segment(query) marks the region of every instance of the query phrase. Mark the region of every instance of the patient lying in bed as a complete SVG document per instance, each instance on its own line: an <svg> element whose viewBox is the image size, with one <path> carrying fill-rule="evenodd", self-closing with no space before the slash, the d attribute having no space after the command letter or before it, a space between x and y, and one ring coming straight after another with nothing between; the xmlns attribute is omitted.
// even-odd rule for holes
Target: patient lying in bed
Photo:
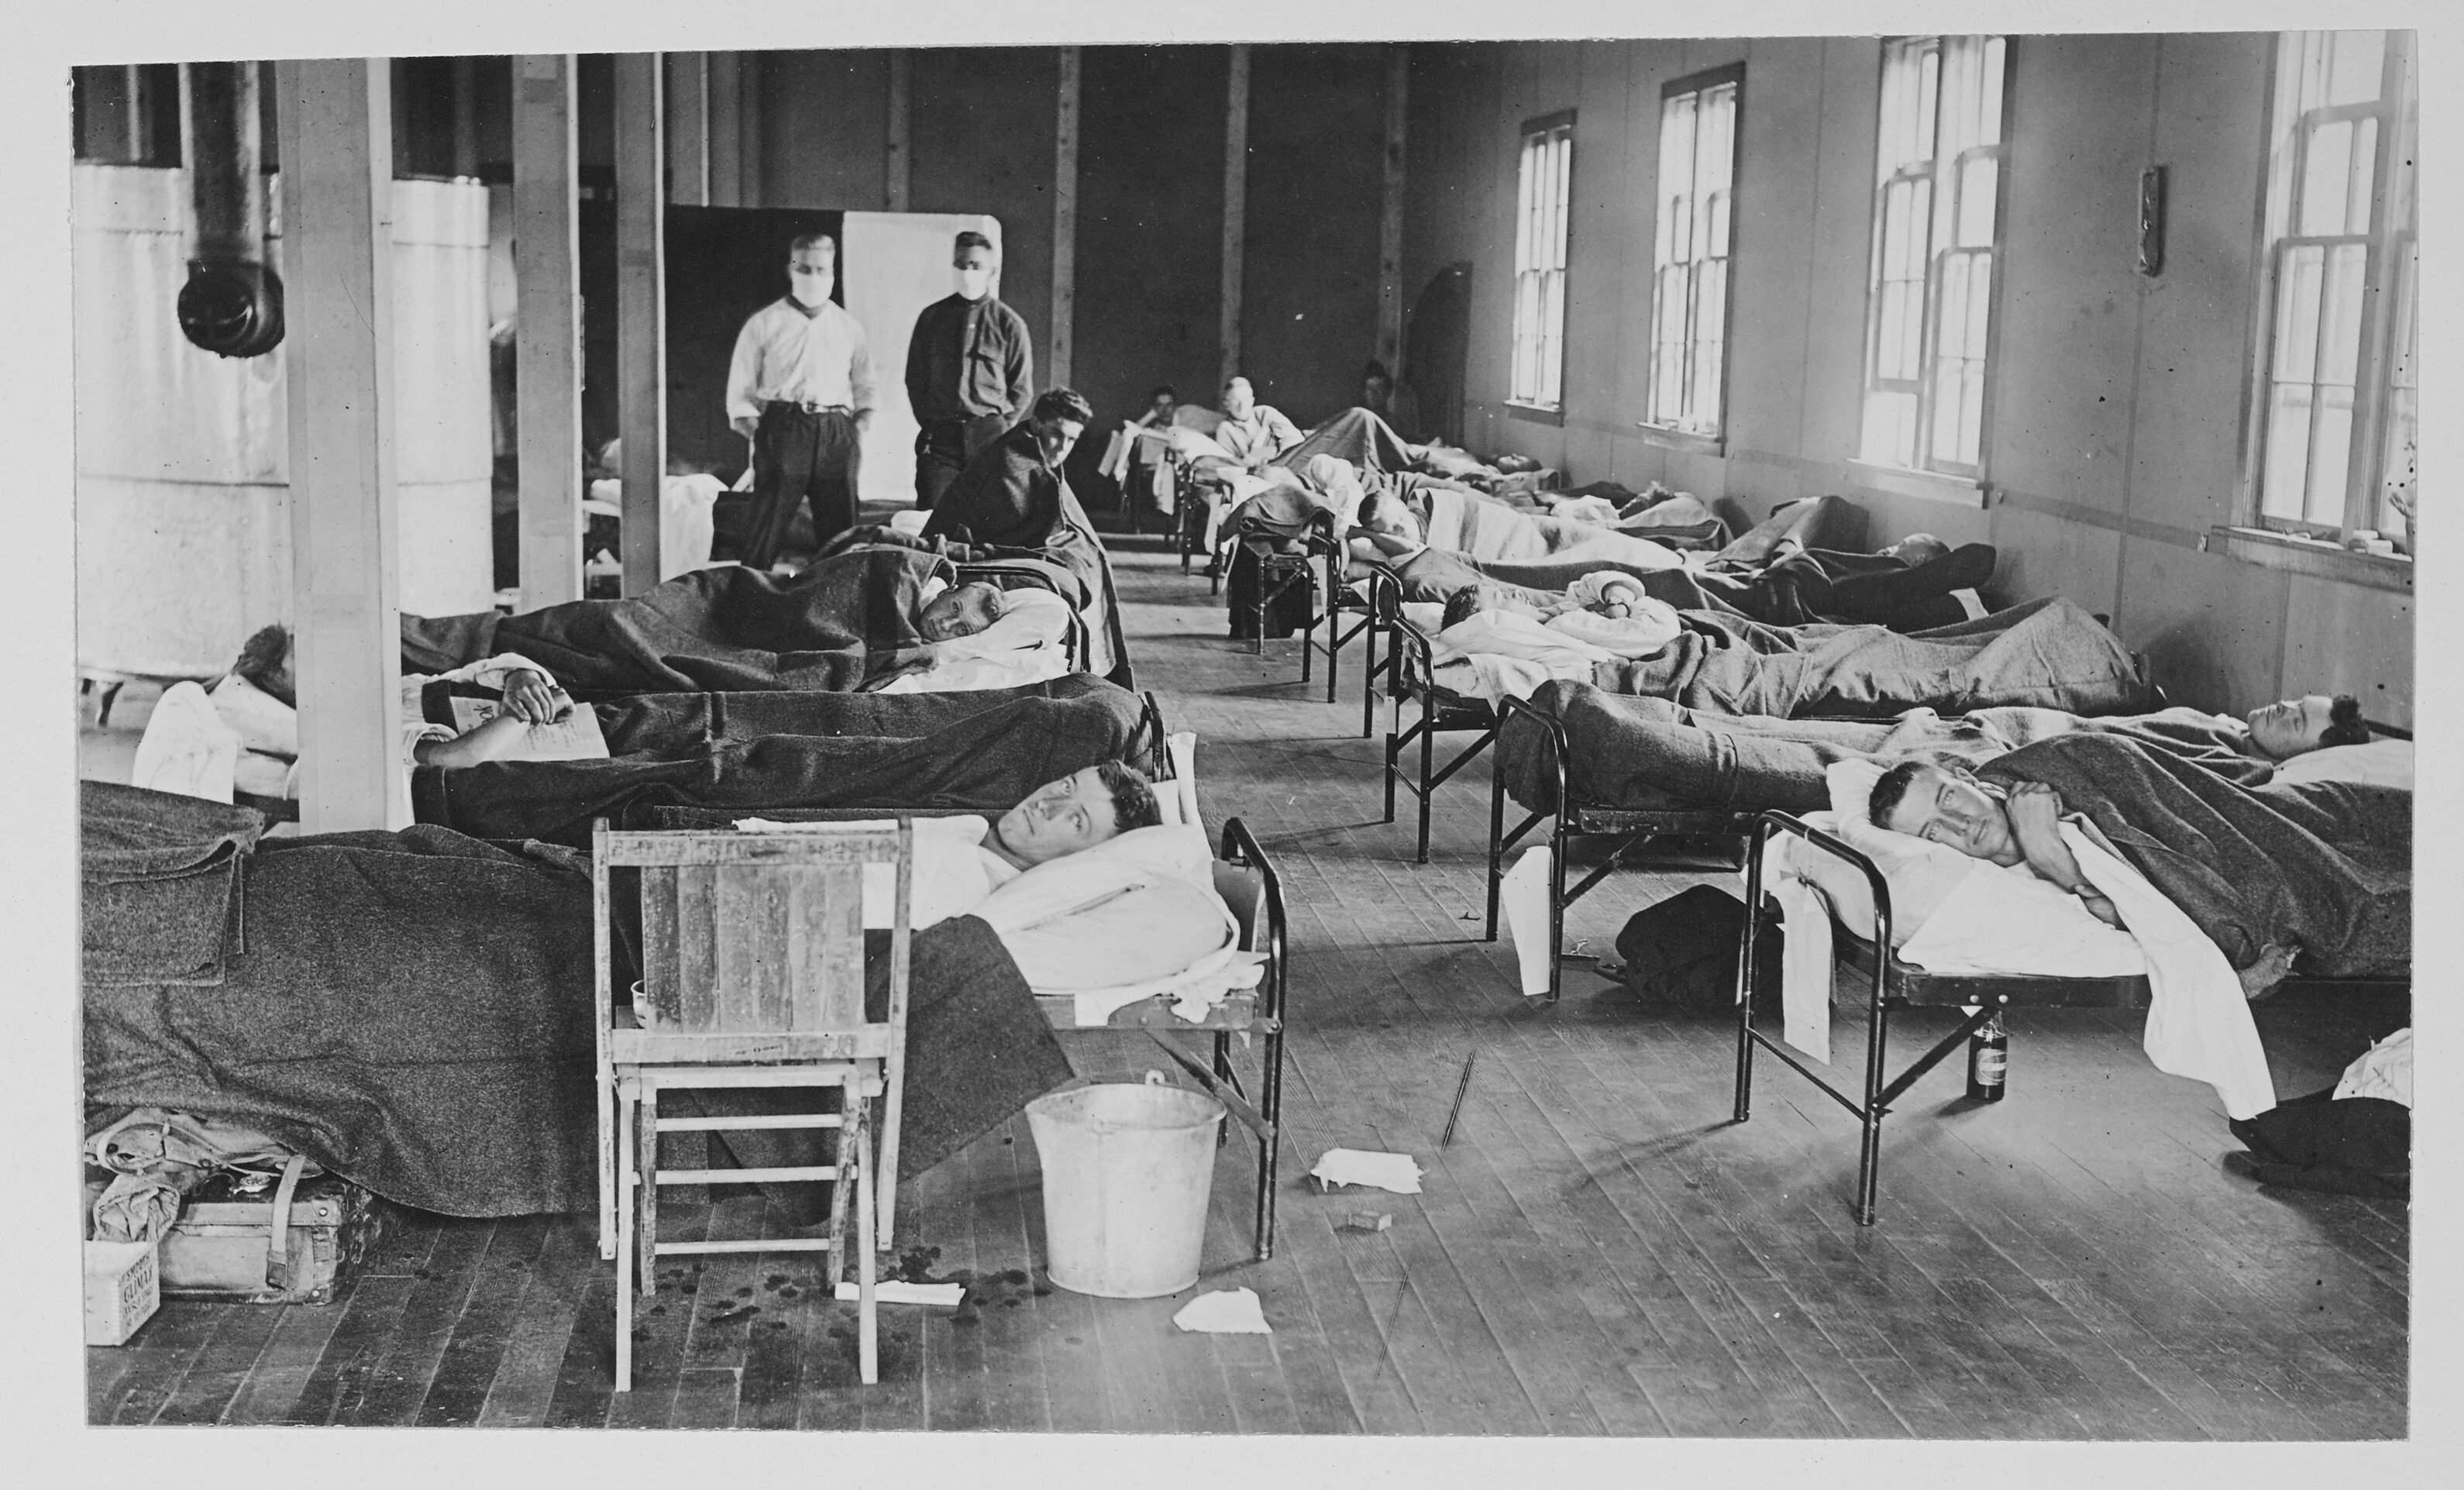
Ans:
<svg viewBox="0 0 2464 1490"><path fill-rule="evenodd" d="M2020 867L2079 897L2099 918L2119 925L2113 906L2090 887L2061 831L2068 821L2096 846L2129 864L2206 933L2239 975L2246 995L2258 997L2295 969L2325 976L2367 976L2404 971L2409 960L2410 792L2329 781L2246 788L2118 734L2079 734L2054 737L2011 753L1975 771L1921 761L1904 761L1881 777L1867 808L1873 823L2009 867Z"/></svg>

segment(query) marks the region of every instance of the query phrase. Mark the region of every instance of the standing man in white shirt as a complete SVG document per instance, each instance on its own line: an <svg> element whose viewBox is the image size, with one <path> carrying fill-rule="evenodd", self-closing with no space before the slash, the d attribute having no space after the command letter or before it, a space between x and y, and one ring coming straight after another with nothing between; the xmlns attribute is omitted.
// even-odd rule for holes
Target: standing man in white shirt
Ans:
<svg viewBox="0 0 2464 1490"><path fill-rule="evenodd" d="M749 568L769 569L799 506L810 498L817 543L856 525L860 438L871 420L875 400L873 369L862 324L831 299L838 246L829 236L807 232L791 245L789 295L751 315L738 336L728 380L726 405L731 426L753 444L754 497L738 560Z"/></svg>

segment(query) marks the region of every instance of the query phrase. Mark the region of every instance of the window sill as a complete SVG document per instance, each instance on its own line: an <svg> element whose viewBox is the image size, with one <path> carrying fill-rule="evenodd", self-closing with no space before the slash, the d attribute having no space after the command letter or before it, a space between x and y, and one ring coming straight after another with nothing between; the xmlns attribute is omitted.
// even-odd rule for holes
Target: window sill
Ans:
<svg viewBox="0 0 2464 1490"><path fill-rule="evenodd" d="M1719 435L1705 435L1643 422L1637 425L1641 438L1647 443L1668 449L1692 454L1716 458L1726 458L1726 437Z"/></svg>
<svg viewBox="0 0 2464 1490"><path fill-rule="evenodd" d="M1982 483L1969 478L1930 471L1889 467L1852 459L1846 463L1850 481L1872 492L1935 501L1972 510L1982 510L1988 505L1986 489Z"/></svg>
<svg viewBox="0 0 2464 1490"><path fill-rule="evenodd" d="M2376 589L2409 594L2414 590L2414 564L2410 557L2358 554L2331 542L2309 539L2263 529L2219 526L2202 536L2200 549L2262 567Z"/></svg>
<svg viewBox="0 0 2464 1490"><path fill-rule="evenodd" d="M1509 417L1529 422L1562 427L1566 422L1563 407L1548 407L1510 400L1505 405Z"/></svg>

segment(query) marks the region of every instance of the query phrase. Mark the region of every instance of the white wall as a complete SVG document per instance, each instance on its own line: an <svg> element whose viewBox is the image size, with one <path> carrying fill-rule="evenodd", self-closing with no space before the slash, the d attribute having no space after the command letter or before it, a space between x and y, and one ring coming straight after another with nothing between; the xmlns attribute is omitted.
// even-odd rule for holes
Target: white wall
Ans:
<svg viewBox="0 0 2464 1490"><path fill-rule="evenodd" d="M863 441L859 497L866 502L913 503L918 425L908 401L903 380L911 333L921 310L955 292L952 245L958 231L973 230L1001 244L999 221L982 214L846 212L843 219L846 308L864 326L874 362L877 384L875 417Z"/></svg>
<svg viewBox="0 0 2464 1490"><path fill-rule="evenodd" d="M251 630L290 617L291 592L283 352L248 360L222 359L189 344L177 324L175 299L185 279L191 214L186 171L77 164L73 169L73 322L76 397L78 658L81 666L113 671L204 675L223 669ZM487 608L493 598L490 548L486 191L478 184L396 183L396 433L402 538L401 605L416 613L450 614Z"/></svg>

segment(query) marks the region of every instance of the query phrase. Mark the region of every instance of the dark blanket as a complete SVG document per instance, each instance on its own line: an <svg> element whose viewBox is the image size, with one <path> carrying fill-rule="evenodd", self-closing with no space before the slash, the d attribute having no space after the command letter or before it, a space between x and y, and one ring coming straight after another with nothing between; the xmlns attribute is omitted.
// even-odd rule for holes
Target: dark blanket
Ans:
<svg viewBox="0 0 2464 1490"><path fill-rule="evenodd" d="M1127 687L1133 686L1116 591L1107 553L1061 470L1046 463L1031 423L1022 423L971 460L933 508L922 536L1031 554L1068 570L1103 603L1104 623L1090 641L1095 654L1087 669Z"/></svg>
<svg viewBox="0 0 2464 1490"><path fill-rule="evenodd" d="M1071 1076L1068 1061L1004 946L982 919L964 915L914 933L898 1171L903 1179L928 1171ZM713 1133L713 1160L755 1169L831 1163L832 1136L816 1129L752 1129ZM713 1116L836 1110L835 1095L805 1088L674 1091L662 1098L663 1111ZM825 1217L827 1192L813 1184L765 1184L761 1188L794 1224L815 1224ZM888 932L869 932L868 1018L888 1018Z"/></svg>
<svg viewBox="0 0 2464 1490"><path fill-rule="evenodd" d="M237 917L244 889L240 867L266 826L266 819L253 809L110 783L80 781L80 890L83 912L83 977L93 987L165 984L218 985L225 976L226 929Z"/></svg>
<svg viewBox="0 0 2464 1490"><path fill-rule="evenodd" d="M1814 715L1885 717L1921 706L1957 713L1993 706L2023 705L2087 714L2142 712L2161 702L2141 659L2078 605L2056 596L1958 624L1903 636L1878 625L1776 627L1703 611L1680 612L1686 629L1660 653L1645 661L1599 663L1592 681L1604 690L1666 698L1697 712L1795 717Z"/></svg>
<svg viewBox="0 0 2464 1490"><path fill-rule="evenodd" d="M1001 811L1048 781L1130 754L1141 722L1136 695L1090 678L983 693L817 696L809 708L754 704L748 713L737 696L663 711L644 700L631 701L616 722L625 738L687 737L696 726L723 732L708 743L689 743L671 755L573 761L500 761L461 768L419 767L411 778L415 818L486 838L529 838L585 847L595 817L617 819L641 805L667 804L720 808L741 817L783 808L911 805ZM764 723L785 723L806 732L741 737L733 731Z"/></svg>
<svg viewBox="0 0 2464 1490"><path fill-rule="evenodd" d="M1529 700L1537 711L1559 719L1566 731L1569 784L1578 802L1635 810L1818 811L1828 805L1825 769L1840 759L1862 758L1883 763L1910 756L1980 764L2031 742L2079 729L2124 734L2248 786L2264 784L2274 774L2270 765L2239 752L2236 733L2211 715L2182 708L2150 714L2091 718L2042 709L1990 709L1956 717L1918 709L1887 722L1699 714L1662 699L1608 693L1587 684L1551 680ZM1497 743L1509 795L1530 811L1554 811L1555 782L1540 725L1518 713L1507 718Z"/></svg>
<svg viewBox="0 0 2464 1490"><path fill-rule="evenodd" d="M1044 682L1002 689L919 693L879 692L837 693L773 691L742 693L662 693L621 698L592 705L611 756L673 756L714 743L748 742L770 735L928 739L959 721L1024 699L1100 700L1105 710L1137 712L1137 696L1099 679L1077 672ZM433 703L429 717L450 726L451 716L436 720Z"/></svg>
<svg viewBox="0 0 2464 1490"><path fill-rule="evenodd" d="M406 670L433 670L456 645L477 646L536 660L579 700L669 691L851 690L918 664L924 639L915 627L922 587L931 578L955 579L955 567L934 555L901 548L871 548L832 556L783 581L737 565L693 571L623 601L577 601L498 620L490 635L471 618L404 618ZM478 653L451 658L449 667L480 659Z"/></svg>
<svg viewBox="0 0 2464 1490"><path fill-rule="evenodd" d="M392 1200L447 1215L477 1216L582 1210L595 1206L590 881L566 856L515 851L427 827L265 841L243 862L243 908L231 920L220 985L85 986L84 1071L90 1128L139 1105L220 1117L262 1130L334 1172ZM83 911L89 944L143 932L90 898ZM164 822L175 830L185 799L164 798Z"/></svg>
<svg viewBox="0 0 2464 1490"><path fill-rule="evenodd" d="M544 845L495 846L431 827L264 841L244 862L246 924L234 917L221 986L85 987L84 1063L89 1131L140 1105L225 1118L264 1131L352 1182L401 1204L458 1216L588 1211L596 1207L591 887L579 857ZM1067 1065L1008 953L983 921L967 916L913 935L902 1173L920 1172L1068 1076ZM183 799L121 788L132 800L103 806L124 844L153 798L168 845L187 842ZM868 963L869 1017L886 1018L888 958L874 954ZM112 943L124 929L88 904L87 939ZM619 936L619 977L628 985L631 938Z"/></svg>
<svg viewBox="0 0 2464 1490"><path fill-rule="evenodd" d="M2363 976L2402 972L2409 966L2411 793L2343 782L2316 782L2246 788L2138 742L2111 734L2077 734L2047 739L2003 756L1979 769L1979 778L2004 785L2034 780L2055 788L2069 812L2084 814L2129 862L2211 938L2236 970L2251 967L2266 944L2299 945L2295 973L2321 976Z"/></svg>

